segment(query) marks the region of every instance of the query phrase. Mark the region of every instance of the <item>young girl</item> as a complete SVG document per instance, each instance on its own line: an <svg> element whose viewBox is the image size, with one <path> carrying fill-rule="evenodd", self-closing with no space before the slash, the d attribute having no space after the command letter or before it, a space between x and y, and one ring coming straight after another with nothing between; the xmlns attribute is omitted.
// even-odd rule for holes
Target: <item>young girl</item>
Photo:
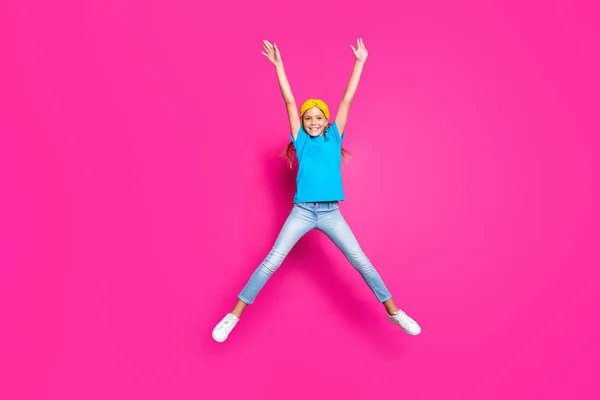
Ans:
<svg viewBox="0 0 600 400"><path fill-rule="evenodd" d="M260 291L301 237L313 229L318 229L327 235L343 253L358 272L386 310L389 321L399 326L409 335L418 335L421 329L417 323L395 305L391 295L378 273L360 247L353 233L341 214L338 202L345 199L341 179L342 143L349 111L368 53L361 38L357 39L357 47L350 46L356 58L354 68L334 122L329 124L330 114L327 106L322 100L308 99L298 110L284 68L279 49L267 41L263 42L264 49L262 53L274 64L281 92L286 105L292 140L299 166L293 207L270 252L252 275L239 295L236 305L213 329L212 336L217 342L224 342L239 321L243 311L248 304L252 304ZM291 157L291 145L286 153Z"/></svg>

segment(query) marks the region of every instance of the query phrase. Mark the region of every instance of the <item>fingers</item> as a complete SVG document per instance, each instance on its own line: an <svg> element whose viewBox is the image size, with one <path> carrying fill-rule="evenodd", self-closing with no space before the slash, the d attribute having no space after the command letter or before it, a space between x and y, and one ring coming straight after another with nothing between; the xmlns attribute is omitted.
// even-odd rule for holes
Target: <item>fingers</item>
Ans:
<svg viewBox="0 0 600 400"><path fill-rule="evenodd" d="M366 50L366 48L362 39L363 38L358 38L357 41L356 50L351 44L350 47L352 47L353 51L360 50Z"/></svg>
<svg viewBox="0 0 600 400"><path fill-rule="evenodd" d="M268 41L267 40L263 40L263 46L267 53L261 52L264 54L268 57L279 57L280 53L278 48L276 44L272 44Z"/></svg>
<svg viewBox="0 0 600 400"><path fill-rule="evenodd" d="M263 40L263 43L264 51L261 51L262 54L268 58L271 62L275 64L281 62L281 57L279 49L276 43L271 44L268 40Z"/></svg>
<svg viewBox="0 0 600 400"><path fill-rule="evenodd" d="M266 57L271 60L274 56L275 51L274 51L273 47L269 41L265 40L263 40L263 46L265 50L260 52Z"/></svg>

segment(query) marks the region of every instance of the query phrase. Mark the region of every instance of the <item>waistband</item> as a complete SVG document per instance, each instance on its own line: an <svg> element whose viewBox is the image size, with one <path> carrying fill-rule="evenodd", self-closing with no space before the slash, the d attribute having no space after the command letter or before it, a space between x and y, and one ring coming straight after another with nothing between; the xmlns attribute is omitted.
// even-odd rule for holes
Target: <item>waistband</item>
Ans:
<svg viewBox="0 0 600 400"><path fill-rule="evenodd" d="M294 204L296 204L305 207L319 209L331 209L339 206L339 201L325 201L323 202L298 202Z"/></svg>

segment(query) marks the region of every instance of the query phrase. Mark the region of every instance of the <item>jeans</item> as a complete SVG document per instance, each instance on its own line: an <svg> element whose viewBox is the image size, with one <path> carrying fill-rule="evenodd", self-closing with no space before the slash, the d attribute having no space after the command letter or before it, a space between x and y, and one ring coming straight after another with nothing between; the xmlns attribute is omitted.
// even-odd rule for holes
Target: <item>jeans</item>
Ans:
<svg viewBox="0 0 600 400"><path fill-rule="evenodd" d="M260 291L272 275L280 266L288 254L301 237L313 229L318 229L327 235L344 254L351 264L359 273L380 302L385 302L392 297L378 273L359 245L353 233L340 212L338 201L333 202L295 203L275 242L271 250L263 261L253 273L238 297L242 301L247 304L252 304Z"/></svg>

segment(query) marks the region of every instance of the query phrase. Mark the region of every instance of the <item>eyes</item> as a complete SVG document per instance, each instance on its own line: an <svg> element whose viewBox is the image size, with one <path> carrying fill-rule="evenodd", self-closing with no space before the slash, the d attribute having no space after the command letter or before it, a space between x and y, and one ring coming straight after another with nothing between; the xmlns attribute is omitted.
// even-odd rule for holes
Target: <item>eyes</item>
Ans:
<svg viewBox="0 0 600 400"><path fill-rule="evenodd" d="M306 116L305 119L305 121L307 121L313 118L309 116ZM316 118L317 120L321 120L324 118L321 116L317 116Z"/></svg>

